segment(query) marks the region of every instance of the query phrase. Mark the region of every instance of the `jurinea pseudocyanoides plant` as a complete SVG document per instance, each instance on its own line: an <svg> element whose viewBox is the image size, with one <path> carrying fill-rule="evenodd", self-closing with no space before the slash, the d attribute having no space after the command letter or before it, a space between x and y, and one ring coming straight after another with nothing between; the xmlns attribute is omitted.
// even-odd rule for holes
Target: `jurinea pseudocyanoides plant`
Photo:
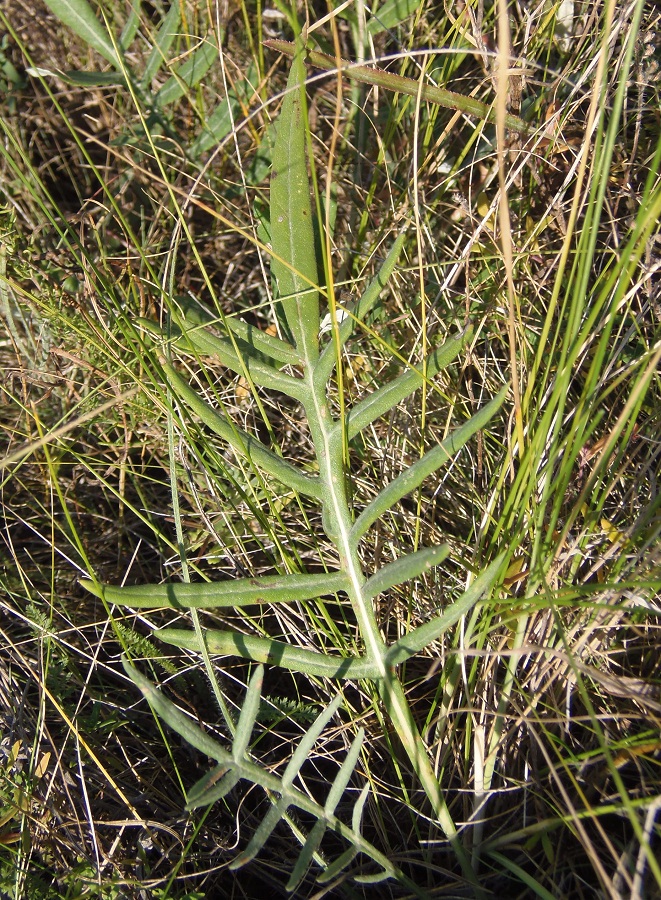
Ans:
<svg viewBox="0 0 661 900"><path fill-rule="evenodd" d="M445 560L448 546L432 546L401 557L368 577L358 554L361 539L378 519L443 465L486 423L504 401L505 388L467 422L386 485L356 518L352 517L344 450L345 444L458 357L466 335L449 341L433 351L420 371L411 368L345 411L342 421L333 416L327 397L328 386L341 348L374 306L397 261L404 239L398 238L374 280L322 345L318 276L306 156L305 67L301 52L294 59L278 123L271 186L272 270L290 341L281 340L233 319L225 337L213 335L194 312L171 325L168 339L180 351L217 356L223 365L249 378L254 384L292 397L305 412L319 471L309 473L287 461L207 404L169 363L164 366L173 393L238 454L281 483L320 504L324 531L337 550L339 569L329 573L278 575L199 584L177 583L118 588L86 581L88 588L110 602L136 607L208 608L299 601L340 594L350 601L365 649L357 657L334 656L259 637L212 629L203 632L207 652L234 656L327 678L371 680L377 687L385 711L406 752L445 835L454 848L465 877L475 884L476 880L405 695L396 667L430 644L471 609L489 590L503 561L497 558L449 608L388 646L382 637L372 601L394 585L406 583ZM234 733L233 749L227 750L196 726L128 662L125 667L157 713L196 747L218 762L218 767L194 787L187 798L190 809L222 798L241 778L263 786L273 805L244 852L232 865L240 865L256 854L290 806L305 810L317 819L303 847L288 887L295 888L313 859L321 860L318 850L326 828L342 835L351 845L348 851L324 869L319 880L329 881L360 852L380 865L378 874L356 876L362 880L403 876L389 860L360 836L360 817L367 793L356 802L351 828L338 820L333 813L358 759L362 734L355 740L323 807L291 784L316 739L339 705L339 696L308 730L281 778L263 770L247 752L259 702L262 666L254 673ZM161 640L180 647L200 649L199 632L166 627L157 633ZM142 323L161 341L166 336L152 323Z"/></svg>

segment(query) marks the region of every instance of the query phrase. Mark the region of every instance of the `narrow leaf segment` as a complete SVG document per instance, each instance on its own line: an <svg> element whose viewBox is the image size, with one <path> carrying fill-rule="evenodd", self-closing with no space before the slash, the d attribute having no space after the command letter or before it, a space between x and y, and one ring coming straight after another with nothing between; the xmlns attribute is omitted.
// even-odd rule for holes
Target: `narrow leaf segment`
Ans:
<svg viewBox="0 0 661 900"><path fill-rule="evenodd" d="M83 586L98 596L103 596L108 602L138 608L171 607L176 609L190 608L238 607L254 604L303 601L346 590L348 586L348 579L344 572L331 573L256 577L205 583L174 583L116 587L110 586L98 587L90 580L82 581Z"/></svg>

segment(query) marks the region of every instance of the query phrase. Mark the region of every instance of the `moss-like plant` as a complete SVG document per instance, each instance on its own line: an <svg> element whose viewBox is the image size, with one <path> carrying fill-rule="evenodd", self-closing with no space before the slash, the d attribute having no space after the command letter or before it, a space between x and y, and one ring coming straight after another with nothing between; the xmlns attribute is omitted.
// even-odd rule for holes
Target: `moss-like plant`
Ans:
<svg viewBox="0 0 661 900"><path fill-rule="evenodd" d="M167 335L150 322L141 323L155 337L187 353L215 355L225 365L258 386L292 397L303 409L316 454L317 472L308 472L286 460L206 403L169 362L163 365L171 389L180 400L239 455L285 485L321 505L324 532L338 552L337 571L247 578L204 584L176 583L119 588L86 581L87 587L110 602L135 607L209 608L310 600L332 594L345 595L351 605L364 649L358 657L324 654L278 641L221 630L205 630L201 649L199 631L166 628L157 632L161 640L177 646L240 657L316 676L373 681L385 710L467 879L477 885L468 856L451 817L443 791L413 717L397 667L430 644L469 611L491 588L503 560L496 559L457 601L439 615L390 644L384 642L375 613L374 598L396 585L405 584L446 559L448 546L431 546L405 555L368 576L359 555L360 542L372 525L454 456L473 434L483 428L504 400L506 387L468 421L385 486L357 517L353 516L345 451L348 442L457 358L466 339L465 333L434 350L419 370L410 368L335 418L328 399L333 374L342 348L375 305L398 260L405 239L398 237L372 284L333 324L331 337L321 338L320 292L306 153L305 68L301 51L295 55L279 119L273 159L270 224L273 274L288 340L282 340L234 320L223 338L209 332L198 313L170 323ZM253 857L290 806L301 808L318 820L305 842L289 884L290 890L300 881L316 853L327 827L347 839L350 849L321 873L325 882L346 866L357 852L365 853L381 866L376 878L404 876L360 836L359 825L365 794L357 801L352 827L339 823L333 812L358 758L362 737L356 739L323 807L292 786L292 781L319 734L339 705L340 697L311 726L281 778L264 770L251 759L248 748L258 705L261 667L253 678L228 751L203 733L128 663L127 670L158 714L195 746L218 761L218 767L189 793L189 808L210 803L225 795L241 778L262 785L271 798L272 808L235 865Z"/></svg>

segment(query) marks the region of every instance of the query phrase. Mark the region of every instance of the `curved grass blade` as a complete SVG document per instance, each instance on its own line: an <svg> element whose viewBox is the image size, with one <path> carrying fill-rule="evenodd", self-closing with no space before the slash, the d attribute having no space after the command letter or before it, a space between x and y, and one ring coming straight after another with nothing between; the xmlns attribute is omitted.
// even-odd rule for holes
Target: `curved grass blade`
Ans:
<svg viewBox="0 0 661 900"><path fill-rule="evenodd" d="M487 568L462 595L462 596L440 615L420 626L391 645L386 655L386 661L388 665L395 666L402 663L437 639L463 616L467 614L478 601L490 590L494 583L505 559L505 554L500 554Z"/></svg>
<svg viewBox="0 0 661 900"><path fill-rule="evenodd" d="M87 0L45 0L46 4L52 12L80 38L120 71L125 71L116 48L108 33L98 20L95 15Z"/></svg>
<svg viewBox="0 0 661 900"><path fill-rule="evenodd" d="M395 561L384 566L366 582L363 589L366 597L371 599L397 585L408 582L441 563L446 559L450 552L449 545L440 545L419 550L401 557Z"/></svg>
<svg viewBox="0 0 661 900"><path fill-rule="evenodd" d="M453 457L475 433L486 425L489 420L503 403L508 390L506 385L493 399L483 407L466 423L454 431L441 444L429 451L382 490L376 498L365 508L352 527L352 535L357 541L374 522L387 512L394 504L420 485L427 477L453 458Z"/></svg>
<svg viewBox="0 0 661 900"><path fill-rule="evenodd" d="M297 349L310 365L318 360L319 306L317 265L306 157L305 72L303 48L298 48L294 55L283 103L277 122L270 195L270 223L273 254L271 269L277 284L278 298L282 305L287 323Z"/></svg>
<svg viewBox="0 0 661 900"><path fill-rule="evenodd" d="M421 371L411 368L389 383L377 389L347 412L346 419L347 436L349 440L374 421L387 413L397 404L423 385L425 380ZM468 331L459 337L446 342L429 355L426 365L426 380L430 379L447 366L458 356L470 333Z"/></svg>
<svg viewBox="0 0 661 900"><path fill-rule="evenodd" d="M166 364L164 368L174 392L189 405L206 426L225 440L241 458L250 460L290 489L292 488L300 493L321 500L323 493L318 475L305 474L292 464L273 453L256 438L241 430L217 411L208 405L173 368Z"/></svg>
<svg viewBox="0 0 661 900"><path fill-rule="evenodd" d="M314 574L271 576L236 579L219 582L150 584L133 586L118 586L104 585L98 588L92 581L85 579L80 582L87 590L99 597L104 597L107 602L135 608L169 607L174 609L197 608L241 607L246 605L309 600L348 589L349 580L344 572Z"/></svg>
<svg viewBox="0 0 661 900"><path fill-rule="evenodd" d="M343 658L293 646L284 642L232 632L210 629L205 632L205 640L209 653L228 656L237 656L257 662L266 663L306 674L331 678L354 679L377 678L379 673L377 667L371 662L360 657ZM163 628L155 633L158 638L169 644L193 650L199 650L199 643L196 633L187 629Z"/></svg>

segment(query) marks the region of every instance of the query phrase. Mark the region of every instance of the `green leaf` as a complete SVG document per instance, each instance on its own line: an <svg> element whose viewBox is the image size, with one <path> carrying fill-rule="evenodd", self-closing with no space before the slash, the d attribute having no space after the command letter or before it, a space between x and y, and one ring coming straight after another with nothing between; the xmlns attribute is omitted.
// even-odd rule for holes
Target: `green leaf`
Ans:
<svg viewBox="0 0 661 900"><path fill-rule="evenodd" d="M286 887L287 892L293 892L298 886L307 872L314 855L318 850L319 846L327 828L326 820L320 819L313 826L299 855Z"/></svg>
<svg viewBox="0 0 661 900"><path fill-rule="evenodd" d="M216 356L222 364L257 384L286 394L300 401L307 395L306 388L302 380L283 374L256 355L249 345L242 345L240 340L235 343L227 339L218 337L199 327L184 331L174 324L170 327L172 331L172 341L176 347L184 352ZM167 339L163 332L155 323L143 318L136 318L136 324L155 338Z"/></svg>
<svg viewBox="0 0 661 900"><path fill-rule="evenodd" d="M87 72L70 70L62 73L58 73L58 77L66 83L85 87L104 86L126 86L127 83L125 77L119 72Z"/></svg>
<svg viewBox="0 0 661 900"><path fill-rule="evenodd" d="M326 884L337 877L352 861L358 853L356 847L350 847L345 851L335 860L330 864L326 868L316 879L318 884Z"/></svg>
<svg viewBox="0 0 661 900"><path fill-rule="evenodd" d="M231 93L220 101L213 111L205 118L203 129L189 147L189 154L191 158L196 159L219 144L232 130L233 125L240 111L240 104L235 95Z"/></svg>
<svg viewBox="0 0 661 900"><path fill-rule="evenodd" d="M111 603L138 608L168 607L176 609L194 608L239 607L255 604L302 601L346 590L350 583L347 575L343 572L314 574L266 576L196 584L186 583L151 584L132 586L117 586L105 585L99 589L90 580L82 580L81 584L89 591Z"/></svg>
<svg viewBox="0 0 661 900"><path fill-rule="evenodd" d="M259 70L252 62L245 77L235 83L233 88L229 90L228 94L204 120L201 132L189 148L189 152L192 158L197 158L202 154L215 147L230 133L243 104L247 107L256 90L254 86L259 80Z"/></svg>
<svg viewBox="0 0 661 900"><path fill-rule="evenodd" d="M230 753L199 728L194 722L178 709L146 678L123 657L122 664L127 674L141 691L154 711L172 728L190 744L202 753L218 762L227 764L233 762Z"/></svg>
<svg viewBox="0 0 661 900"><path fill-rule="evenodd" d="M377 12L370 17L367 22L367 31L369 35L373 37L387 30L392 29L415 12L421 6L422 0L388 0L384 4L379 6Z"/></svg>
<svg viewBox="0 0 661 900"><path fill-rule="evenodd" d="M179 0L173 0L157 34L154 45L147 61L141 83L145 87L149 87L152 81L161 67L166 61L168 52L178 33L181 17L181 6Z"/></svg>
<svg viewBox="0 0 661 900"><path fill-rule="evenodd" d="M451 460L454 456L475 433L485 426L504 401L509 387L505 386L494 398L481 409L466 423L452 432L441 444L429 451L382 490L376 498L365 508L352 527L352 537L357 541L376 520L382 516L399 500L416 488L431 474Z"/></svg>
<svg viewBox="0 0 661 900"><path fill-rule="evenodd" d="M317 266L306 156L305 71L303 49L299 46L294 55L283 103L277 122L270 195L271 212L270 221L273 254L271 269L276 281L278 299L282 304L288 326L297 349L311 365L318 359L319 306Z"/></svg>
<svg viewBox="0 0 661 900"><path fill-rule="evenodd" d="M251 677L237 724L232 750L232 756L236 762L240 762L246 754L259 709L264 671L263 665L259 665Z"/></svg>
<svg viewBox="0 0 661 900"><path fill-rule="evenodd" d="M344 658L293 646L283 642L232 632L210 629L205 632L205 642L210 653L227 656L237 656L257 662L274 665L290 670L323 677L349 679L377 678L379 674L377 667L371 662L360 657L350 657ZM196 633L186 629L167 628L156 631L155 636L169 644L193 650L199 650L199 643Z"/></svg>
<svg viewBox="0 0 661 900"><path fill-rule="evenodd" d="M270 808L262 821L254 833L247 847L233 860L229 866L230 870L235 870L243 866L252 860L262 848L275 828L286 812L288 804L286 799L281 799Z"/></svg>
<svg viewBox="0 0 661 900"><path fill-rule="evenodd" d="M87 0L45 0L46 4L53 13L79 37L119 70L123 71L123 66L116 49L108 33L97 19Z"/></svg>
<svg viewBox="0 0 661 900"><path fill-rule="evenodd" d="M251 461L289 488L318 499L322 497L322 487L318 476L305 474L292 464L278 456L255 438L240 429L220 413L209 406L183 378L169 366L164 366L165 370L173 390L199 417L205 425L225 440L235 451L238 455Z"/></svg>
<svg viewBox="0 0 661 900"><path fill-rule="evenodd" d="M178 297L177 300L184 313L186 326L214 326L220 328L226 326L248 347L248 352L252 352L284 364L300 365L304 360L293 346L287 342L264 332L253 326L233 316L229 316L220 321L201 308L198 302L186 297Z"/></svg>
<svg viewBox="0 0 661 900"><path fill-rule="evenodd" d="M187 794L186 810L191 810L214 803L226 796L236 785L241 779L240 770L230 770L222 763L197 782Z"/></svg>
<svg viewBox="0 0 661 900"><path fill-rule="evenodd" d="M141 0L130 0L130 11L125 24L118 41L120 47L125 51L132 43L136 36L140 26L141 4Z"/></svg>
<svg viewBox="0 0 661 900"><path fill-rule="evenodd" d="M444 561L450 553L450 549L446 544L422 549L406 555L383 567L365 583L363 593L366 598L370 599L388 590L393 586L411 581L419 575Z"/></svg>
<svg viewBox="0 0 661 900"><path fill-rule="evenodd" d="M357 301L347 307L347 316L339 325L339 334L340 346L344 345L354 331L356 323L363 321L376 304L382 291L393 273L404 243L405 237L402 233L395 241L389 253L376 276L365 291ZM320 386L325 385L336 363L336 349L334 341L330 340L325 347L315 368L314 376L316 385Z"/></svg>
<svg viewBox="0 0 661 900"><path fill-rule="evenodd" d="M349 782L358 760L364 739L365 733L364 728L359 728L339 771L334 779L328 794L326 802L324 807L327 815L333 814Z"/></svg>
<svg viewBox="0 0 661 900"><path fill-rule="evenodd" d="M386 655L386 661L389 666L394 666L402 663L437 639L471 609L491 588L504 562L505 555L501 554L489 566L472 584L461 597L440 615L420 626L391 645Z"/></svg>
<svg viewBox="0 0 661 900"><path fill-rule="evenodd" d="M342 696L339 692L333 700L315 719L311 726L302 737L285 770L282 780L284 786L290 785L313 750L314 744L321 734L325 727L337 711L342 701Z"/></svg>
<svg viewBox="0 0 661 900"><path fill-rule="evenodd" d="M352 829L357 833L361 832L362 817L366 801L369 794L369 782L364 785L364 786L354 806L352 813Z"/></svg>
<svg viewBox="0 0 661 900"><path fill-rule="evenodd" d="M389 383L374 391L348 411L345 420L348 440L355 437L358 433L378 418L386 414L400 402L424 384L422 371L412 368ZM431 353L427 360L426 371L426 378L430 379L447 366L458 356L470 333L469 329L459 337L448 341Z"/></svg>
<svg viewBox="0 0 661 900"><path fill-rule="evenodd" d="M157 93L155 99L158 106L162 108L178 100L201 81L218 57L218 48L215 40L210 37L203 39L201 46L192 53L185 62L180 65Z"/></svg>

